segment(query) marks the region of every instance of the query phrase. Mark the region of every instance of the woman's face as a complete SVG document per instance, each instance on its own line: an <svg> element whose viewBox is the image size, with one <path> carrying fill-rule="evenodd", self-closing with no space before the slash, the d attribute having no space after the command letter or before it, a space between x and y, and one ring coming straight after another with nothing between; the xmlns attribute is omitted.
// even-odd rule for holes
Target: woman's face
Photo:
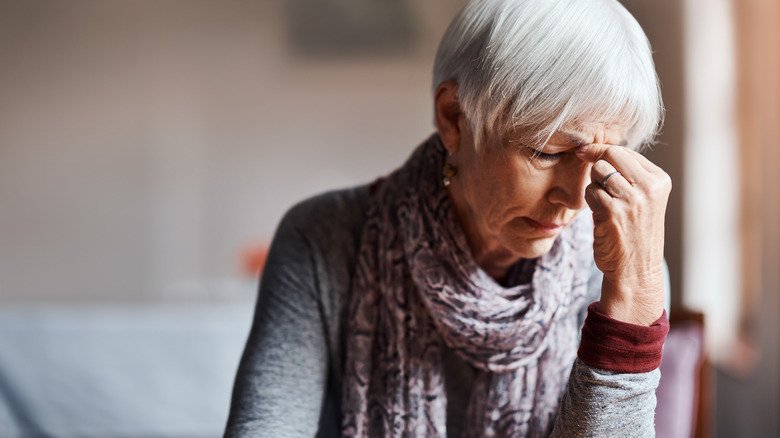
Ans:
<svg viewBox="0 0 780 438"><path fill-rule="evenodd" d="M510 257L533 258L541 256L550 250L556 237L586 205L584 198L585 188L590 182L590 164L579 159L574 152L578 146L591 143L625 144L626 132L620 126L601 123L585 123L564 131L556 132L546 144L540 154L534 154L535 150L522 146L509 135L492 144L484 144L479 152L475 152L472 135L460 135L457 150L451 153L450 162L458 168L449 188L461 221L465 227L472 249L478 252L498 252ZM461 122L461 129L468 129Z"/></svg>

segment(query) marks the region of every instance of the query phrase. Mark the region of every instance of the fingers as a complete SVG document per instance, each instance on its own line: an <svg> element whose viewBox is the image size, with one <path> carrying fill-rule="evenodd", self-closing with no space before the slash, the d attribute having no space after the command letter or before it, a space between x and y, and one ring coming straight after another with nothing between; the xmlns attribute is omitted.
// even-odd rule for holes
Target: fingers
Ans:
<svg viewBox="0 0 780 438"><path fill-rule="evenodd" d="M645 179L648 172L627 147L602 144L590 144L577 149L577 156L586 161L594 163L600 160L604 160L613 166L630 184L634 184Z"/></svg>
<svg viewBox="0 0 780 438"><path fill-rule="evenodd" d="M611 164L604 160L599 160L591 167L591 180L603 188L612 197L624 199L629 199L633 189L631 185Z"/></svg>
<svg viewBox="0 0 780 438"><path fill-rule="evenodd" d="M646 171L655 174L663 170L639 152L633 150L627 149L634 157Z"/></svg>
<svg viewBox="0 0 780 438"><path fill-rule="evenodd" d="M590 183L585 190L585 199L594 214L594 219L598 220L604 220L610 216L616 200L613 198L596 183Z"/></svg>

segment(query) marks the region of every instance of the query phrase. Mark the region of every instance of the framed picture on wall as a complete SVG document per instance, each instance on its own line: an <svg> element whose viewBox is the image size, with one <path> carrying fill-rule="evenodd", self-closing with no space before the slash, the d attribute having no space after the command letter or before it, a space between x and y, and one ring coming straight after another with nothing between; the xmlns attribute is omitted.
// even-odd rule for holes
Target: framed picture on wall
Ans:
<svg viewBox="0 0 780 438"><path fill-rule="evenodd" d="M306 57L318 57L322 56L335 57L362 57L376 55L403 54L413 47L416 37L413 13L407 2L402 0L288 0L285 2L289 40L292 53Z"/></svg>

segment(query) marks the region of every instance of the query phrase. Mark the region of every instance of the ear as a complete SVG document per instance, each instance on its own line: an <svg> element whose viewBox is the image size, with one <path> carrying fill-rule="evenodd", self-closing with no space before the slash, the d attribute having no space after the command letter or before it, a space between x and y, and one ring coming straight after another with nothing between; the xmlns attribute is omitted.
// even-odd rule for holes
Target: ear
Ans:
<svg viewBox="0 0 780 438"><path fill-rule="evenodd" d="M458 97L458 86L454 81L450 80L440 83L436 90L434 103L435 109L435 121L437 129L444 145L450 153L455 153L458 149L463 134L461 127L463 115Z"/></svg>

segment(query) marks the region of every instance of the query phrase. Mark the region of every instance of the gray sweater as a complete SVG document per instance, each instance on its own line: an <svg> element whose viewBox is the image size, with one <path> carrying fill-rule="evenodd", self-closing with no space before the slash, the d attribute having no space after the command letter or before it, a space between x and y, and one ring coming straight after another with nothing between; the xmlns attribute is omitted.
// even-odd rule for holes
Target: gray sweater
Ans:
<svg viewBox="0 0 780 438"><path fill-rule="evenodd" d="M261 281L253 324L237 373L225 437L339 437L342 371L345 349L346 306L364 215L368 201L368 185L324 193L298 203L285 214L275 234ZM577 358L573 364L565 395L555 424L554 437L654 437L655 390L661 376L658 369L644 373L618 373L592 368ZM453 352L445 352L444 378L447 395L447 428L449 436L456 436L464 416L475 369ZM601 273L595 270L589 283L592 298L587 303L598 300L600 295ZM584 307L580 314L580 327L587 313ZM667 314L669 288L667 280Z"/></svg>

